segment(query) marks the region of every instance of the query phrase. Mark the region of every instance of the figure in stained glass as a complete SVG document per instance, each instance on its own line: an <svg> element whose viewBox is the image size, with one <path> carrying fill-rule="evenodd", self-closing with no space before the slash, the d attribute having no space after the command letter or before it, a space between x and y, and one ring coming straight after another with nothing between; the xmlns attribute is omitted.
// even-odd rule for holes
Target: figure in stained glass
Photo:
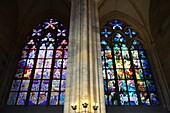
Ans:
<svg viewBox="0 0 170 113"><path fill-rule="evenodd" d="M101 48L102 70L102 75L104 80L104 84L105 100L106 105L157 105L160 103L157 96L156 90L156 86L153 79L152 74L150 70L150 64L145 53L145 50L142 43L139 35L132 26L129 25L119 20L115 19L107 22L101 29ZM113 94L117 94L114 97Z"/></svg>
<svg viewBox="0 0 170 113"><path fill-rule="evenodd" d="M18 62L18 67L11 87L7 104L10 105L60 105L64 105L64 102L65 94L64 94L66 86L66 72L67 68L68 48L68 32L67 30L62 23L59 22L54 19L49 19L44 22L40 23L36 28L33 28L32 32L28 35L24 46L23 47L20 59Z"/></svg>

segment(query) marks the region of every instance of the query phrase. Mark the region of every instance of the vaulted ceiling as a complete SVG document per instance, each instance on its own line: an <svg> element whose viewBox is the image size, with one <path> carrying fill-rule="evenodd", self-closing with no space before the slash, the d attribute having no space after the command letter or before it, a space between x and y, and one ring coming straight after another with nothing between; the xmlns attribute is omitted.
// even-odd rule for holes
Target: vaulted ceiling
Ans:
<svg viewBox="0 0 170 113"><path fill-rule="evenodd" d="M148 21L149 19L149 8L150 0L100 0L99 5L99 12L100 18L104 18L106 15L106 18L108 14L112 15L112 12L116 11L126 15L134 19L140 23L140 24L144 24L144 22L150 22Z"/></svg>

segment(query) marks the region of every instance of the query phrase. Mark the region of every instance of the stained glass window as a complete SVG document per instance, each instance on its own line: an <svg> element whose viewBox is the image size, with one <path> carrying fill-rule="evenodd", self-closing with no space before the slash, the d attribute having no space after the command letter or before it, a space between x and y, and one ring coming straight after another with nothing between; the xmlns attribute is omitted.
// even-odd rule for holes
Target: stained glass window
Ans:
<svg viewBox="0 0 170 113"><path fill-rule="evenodd" d="M66 84L66 72L67 68L68 46L68 31L64 28L63 24L60 23L54 19L49 19L44 22L40 23L37 27L33 29L30 35L28 35L27 40L23 47L20 59L19 58L18 66L16 72L10 91L9 97L7 103L7 105L64 105L64 100Z"/></svg>
<svg viewBox="0 0 170 113"><path fill-rule="evenodd" d="M123 22L119 20L112 20L107 23L101 30L101 45L102 67L102 71L104 82L105 101L106 105L156 105L160 103L158 99L158 96L156 90L156 86L154 82L152 72L151 74L151 69L143 44L141 43L141 39L136 31L130 26Z"/></svg>

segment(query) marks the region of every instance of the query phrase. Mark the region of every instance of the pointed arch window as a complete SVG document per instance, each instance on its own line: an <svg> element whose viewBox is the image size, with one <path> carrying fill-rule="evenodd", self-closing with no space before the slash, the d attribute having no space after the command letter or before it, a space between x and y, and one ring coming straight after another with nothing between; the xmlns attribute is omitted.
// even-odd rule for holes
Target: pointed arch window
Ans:
<svg viewBox="0 0 170 113"><path fill-rule="evenodd" d="M101 33L101 43L102 67L102 71L104 82L105 101L106 105L156 105L160 103L157 95L156 88L151 71L151 67L150 67L148 59L146 55L142 40L139 36L137 32L130 26L123 22L115 19L115 20L110 21L102 28Z"/></svg>
<svg viewBox="0 0 170 113"><path fill-rule="evenodd" d="M27 40L24 45L23 47L21 56L19 60L17 70L11 87L9 97L7 103L7 105L64 105L64 100L66 84L66 71L67 67L68 47L68 31L64 28L63 24L60 23L54 19L49 19L41 23L35 28L33 30L27 38Z"/></svg>

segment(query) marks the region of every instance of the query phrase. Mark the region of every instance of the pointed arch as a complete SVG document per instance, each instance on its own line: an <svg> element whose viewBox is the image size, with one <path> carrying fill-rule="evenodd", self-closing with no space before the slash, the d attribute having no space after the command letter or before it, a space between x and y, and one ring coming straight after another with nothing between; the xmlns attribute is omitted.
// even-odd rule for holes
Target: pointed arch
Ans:
<svg viewBox="0 0 170 113"><path fill-rule="evenodd" d="M122 21L117 19L114 19L107 22L106 23L101 29L101 41L102 63L102 70L104 82L105 101L106 105L156 105L160 103L157 95L156 86L154 82L152 72L151 74L151 69L145 50L142 39L141 38L137 31L131 26Z"/></svg>
<svg viewBox="0 0 170 113"><path fill-rule="evenodd" d="M23 45L21 56L18 62L18 64L16 72L10 91L9 97L7 103L7 105L64 105L64 100L66 84L66 71L67 67L68 47L68 32L64 25L55 19L51 18L52 19L47 19L43 22L38 24L30 33L27 37L26 41Z"/></svg>

